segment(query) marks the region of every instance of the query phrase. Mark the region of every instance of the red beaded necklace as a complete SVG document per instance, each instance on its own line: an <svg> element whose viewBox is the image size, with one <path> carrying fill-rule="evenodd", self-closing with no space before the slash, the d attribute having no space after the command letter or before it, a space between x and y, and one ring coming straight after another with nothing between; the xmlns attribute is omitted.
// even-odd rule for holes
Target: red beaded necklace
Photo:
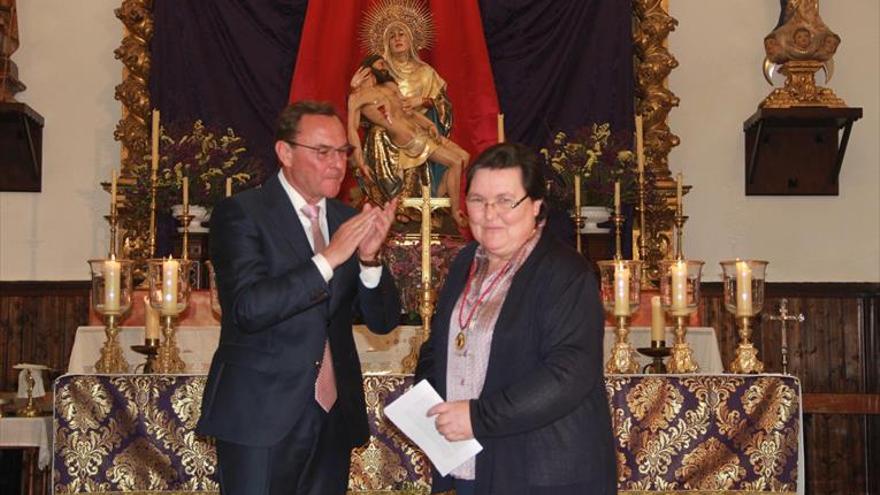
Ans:
<svg viewBox="0 0 880 495"><path fill-rule="evenodd" d="M455 339L456 347L460 350L464 348L466 344L466 332L478 308L482 304L489 293L491 293L499 281L510 269L515 256L512 256L490 282L488 288L479 295L476 302L471 308L464 320L464 308L466 305L472 282L476 273L477 261L475 258L472 262L464 291L462 302L459 308L458 321L460 330Z"/></svg>

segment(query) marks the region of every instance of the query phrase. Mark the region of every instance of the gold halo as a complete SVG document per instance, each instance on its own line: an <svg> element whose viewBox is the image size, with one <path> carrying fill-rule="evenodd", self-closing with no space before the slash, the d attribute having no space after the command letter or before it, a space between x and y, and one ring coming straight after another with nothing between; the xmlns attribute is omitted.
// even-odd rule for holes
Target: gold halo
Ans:
<svg viewBox="0 0 880 495"><path fill-rule="evenodd" d="M430 48L433 42L434 34L434 27L429 8L421 0L378 0L365 14L362 21L360 37L362 46L367 53L382 55L384 50L383 37L386 30L392 23L401 23L409 28L413 38L412 43L415 51Z"/></svg>

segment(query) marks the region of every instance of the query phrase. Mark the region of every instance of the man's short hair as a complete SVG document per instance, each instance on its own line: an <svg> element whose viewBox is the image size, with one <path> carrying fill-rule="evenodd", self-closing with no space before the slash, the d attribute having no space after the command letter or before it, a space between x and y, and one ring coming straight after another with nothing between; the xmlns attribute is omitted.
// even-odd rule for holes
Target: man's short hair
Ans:
<svg viewBox="0 0 880 495"><path fill-rule="evenodd" d="M299 131L299 123L304 115L312 115L337 116L334 108L329 102L321 101L303 100L292 103L283 110L277 119L275 137L275 141L290 141L295 140Z"/></svg>

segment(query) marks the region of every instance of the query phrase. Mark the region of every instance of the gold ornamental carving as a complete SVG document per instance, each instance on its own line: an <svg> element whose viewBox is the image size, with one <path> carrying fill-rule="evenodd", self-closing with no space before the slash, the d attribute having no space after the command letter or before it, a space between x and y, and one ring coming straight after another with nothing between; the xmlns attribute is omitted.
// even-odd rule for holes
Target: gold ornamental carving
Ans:
<svg viewBox="0 0 880 495"><path fill-rule="evenodd" d="M820 17L818 0L789 1L785 6L780 24L763 40L766 55L763 67L765 78L772 86L771 73L775 66L786 78L784 87L774 89L771 93L759 106L765 108L817 107L846 107L845 102L834 94L830 88L818 86L815 80L815 73L824 69L826 82L832 78L834 70L834 56L841 41L840 37L829 29Z"/></svg>
<svg viewBox="0 0 880 495"><path fill-rule="evenodd" d="M645 165L654 183L651 193L645 196L644 225L640 225L638 235L644 237L645 278L654 282L660 277L660 261L671 257L671 234L675 212L675 183L671 178L668 161L670 150L681 143L679 137L672 132L667 122L670 110L679 105L679 99L667 86L667 78L671 71L678 66L678 62L665 45L668 38L679 22L669 15L667 0L634 0L633 5L633 32L636 96L636 113L643 118Z"/></svg>
<svg viewBox="0 0 880 495"><path fill-rule="evenodd" d="M18 49L20 43L15 0L0 0L0 102L16 102L15 94L25 90L26 86L18 79L18 67L11 59L12 54Z"/></svg>
<svg viewBox="0 0 880 495"><path fill-rule="evenodd" d="M113 12L125 25L125 35L119 47L114 51L115 57L124 64L123 80L115 89L115 98L121 102L123 107L122 117L115 130L114 137L122 144L122 171L124 176L131 167L133 162L148 154L149 139L148 120L150 108L148 85L150 69L150 54L148 45L153 33L152 0L124 0L121 6Z"/></svg>

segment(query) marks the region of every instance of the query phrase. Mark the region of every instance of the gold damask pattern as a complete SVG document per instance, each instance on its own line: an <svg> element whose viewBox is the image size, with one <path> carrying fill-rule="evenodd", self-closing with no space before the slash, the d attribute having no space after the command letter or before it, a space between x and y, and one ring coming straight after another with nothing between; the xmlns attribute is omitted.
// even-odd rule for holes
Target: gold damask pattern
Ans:
<svg viewBox="0 0 880 495"><path fill-rule="evenodd" d="M793 377L754 375L622 376L605 377L617 449L619 493L633 495L659 491L700 495L779 493L792 494L796 491L799 418L799 382ZM136 375L132 376L63 376L56 384L56 430L54 482L55 493L151 494L216 493L216 456L213 443L194 434L205 376ZM423 494L429 491L430 466L425 456L384 418L383 407L413 385L411 375L366 375L364 385L371 432L370 443L352 453L351 494Z"/></svg>
<svg viewBox="0 0 880 495"><path fill-rule="evenodd" d="M708 493L742 492L746 493L771 492L792 493L796 492L799 419L799 384L795 378L774 376L693 376L676 377L652 376L611 376L606 378L606 388L611 406L613 426L618 445L619 488L624 492L637 493L650 490L681 491Z"/></svg>

